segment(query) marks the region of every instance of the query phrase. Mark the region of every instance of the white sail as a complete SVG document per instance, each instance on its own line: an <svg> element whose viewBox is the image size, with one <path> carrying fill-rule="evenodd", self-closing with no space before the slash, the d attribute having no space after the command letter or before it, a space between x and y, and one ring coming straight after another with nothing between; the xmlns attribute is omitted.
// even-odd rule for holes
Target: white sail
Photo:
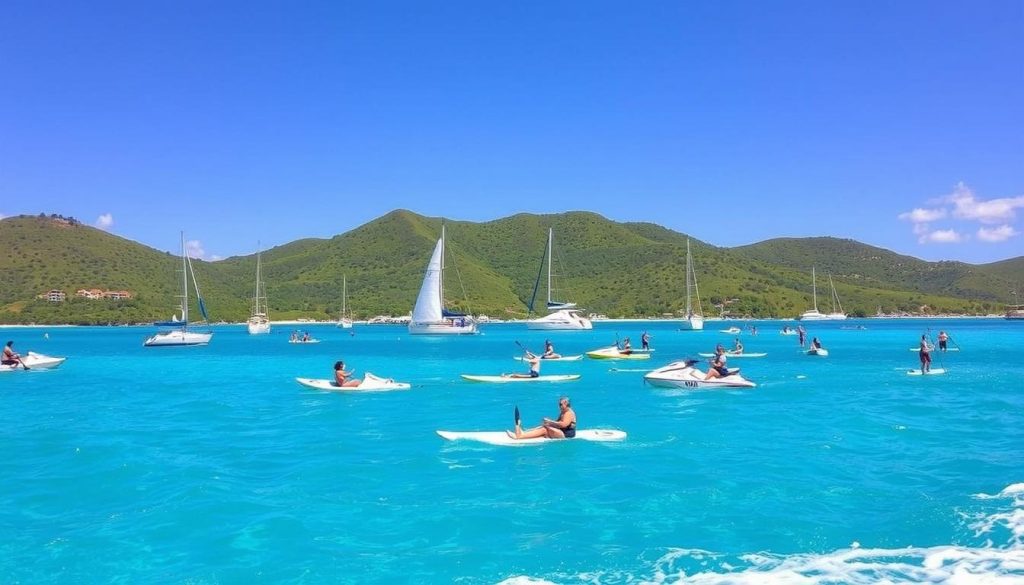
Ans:
<svg viewBox="0 0 1024 585"><path fill-rule="evenodd" d="M441 282L442 278L442 259L444 251L443 238L438 240L427 267L423 282L413 310L412 322L425 323L439 322L443 319Z"/></svg>

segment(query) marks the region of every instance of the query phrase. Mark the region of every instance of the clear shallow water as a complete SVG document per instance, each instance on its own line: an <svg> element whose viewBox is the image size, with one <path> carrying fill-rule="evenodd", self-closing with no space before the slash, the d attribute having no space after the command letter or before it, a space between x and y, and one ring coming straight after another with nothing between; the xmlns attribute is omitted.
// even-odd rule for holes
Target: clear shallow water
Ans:
<svg viewBox="0 0 1024 585"><path fill-rule="evenodd" d="M483 385L459 381L459 373L491 374L518 370L516 339L538 350L545 336L516 325L491 325L476 339L411 338L400 326L357 326L355 337L330 326L309 328L321 345L288 345L288 327L278 326L270 336L249 337L242 326L219 328L206 348L141 348L149 328L0 329L0 338L16 340L16 349L71 357L59 371L0 373L0 582L455 582L652 583L1014 581L1024 579L1024 369L1024 326L1000 320L866 321L864 331L838 329L842 324L811 324L832 355L827 359L803 356L776 323L758 322L759 336L742 335L747 351L767 351L764 359L733 360L759 388L740 391L674 391L644 386L641 373L608 370L654 367L731 340L713 322L705 332L679 332L661 323L599 323L592 333L548 333L561 353L579 353L649 329L657 352L649 363L593 361L543 364L543 373L582 373L580 382L557 385ZM527 422L555 414L560 393L571 395L582 428L620 428L630 433L624 444L560 443L514 448L443 442L433 431L509 429L515 404ZM411 391L357 395L316 392L296 385L294 376L329 377L334 360L344 358L350 367L414 383ZM908 351L927 327L949 331L963 351L936 357L934 367L947 367L948 376L909 377L918 357Z"/></svg>

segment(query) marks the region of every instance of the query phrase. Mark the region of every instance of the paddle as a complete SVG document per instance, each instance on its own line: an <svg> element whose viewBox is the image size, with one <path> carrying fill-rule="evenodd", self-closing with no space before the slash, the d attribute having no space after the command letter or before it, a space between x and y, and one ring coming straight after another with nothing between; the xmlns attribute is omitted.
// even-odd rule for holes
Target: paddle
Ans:
<svg viewBox="0 0 1024 585"><path fill-rule="evenodd" d="M529 349L524 346L517 340L515 340L516 345L522 349L525 353L534 354Z"/></svg>
<svg viewBox="0 0 1024 585"><path fill-rule="evenodd" d="M514 422L516 427L520 427L521 421L520 412L517 405L516 405L514 409Z"/></svg>

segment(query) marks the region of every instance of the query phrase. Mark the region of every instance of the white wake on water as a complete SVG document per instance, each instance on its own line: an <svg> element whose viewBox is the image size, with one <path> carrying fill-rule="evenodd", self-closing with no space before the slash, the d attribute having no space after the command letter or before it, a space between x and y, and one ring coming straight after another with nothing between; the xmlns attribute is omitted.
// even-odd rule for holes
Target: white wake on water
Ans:
<svg viewBox="0 0 1024 585"><path fill-rule="evenodd" d="M764 552L736 555L718 553L697 549L672 549L654 562L649 575L641 576L624 572L591 572L573 575L555 575L545 579L518 575L502 581L499 585L552 585L568 583L630 583L658 585L674 584L689 585L759 585L767 583L789 585L828 585L839 584L862 585L916 583L939 583L955 585L1007 585L1024 583L1024 482L1005 487L998 495L975 494L973 498L981 500L1009 500L1007 509L975 517L969 525L977 537L990 536L986 546L976 547L949 545L892 549L864 548L855 542L848 548L822 554L804 553L785 555ZM994 546L991 537L1006 531L1005 545Z"/></svg>

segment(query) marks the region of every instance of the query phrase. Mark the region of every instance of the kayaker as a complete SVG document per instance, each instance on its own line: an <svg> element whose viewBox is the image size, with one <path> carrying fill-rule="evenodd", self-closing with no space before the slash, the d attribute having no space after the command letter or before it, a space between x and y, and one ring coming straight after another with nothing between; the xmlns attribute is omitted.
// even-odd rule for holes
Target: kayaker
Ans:
<svg viewBox="0 0 1024 585"><path fill-rule="evenodd" d="M944 331L940 331L938 335L938 348L940 351L947 352L947 344L949 337Z"/></svg>
<svg viewBox="0 0 1024 585"><path fill-rule="evenodd" d="M517 420L514 433L506 431L509 437L515 439L525 439L543 437L554 439L572 438L576 435L577 420L568 397L564 396L559 398L559 407L560 413L558 419L553 420L546 417L542 419L540 426L524 431L521 427L521 423Z"/></svg>
<svg viewBox="0 0 1024 585"><path fill-rule="evenodd" d="M649 341L651 336L645 330L641 336L642 349L646 351L650 351Z"/></svg>
<svg viewBox="0 0 1024 585"><path fill-rule="evenodd" d="M334 366L334 385L341 387L358 387L363 381L355 378L351 378L354 372L344 370L345 365L343 361L337 361Z"/></svg>
<svg viewBox="0 0 1024 585"><path fill-rule="evenodd" d="M922 335L920 340L919 355L922 373L927 373L930 371L931 359L930 353L933 349L928 340L926 335Z"/></svg>
<svg viewBox="0 0 1024 585"><path fill-rule="evenodd" d="M13 341L8 341L5 346L2 353L2 358L0 358L0 365L22 365L21 356L13 351Z"/></svg>
<svg viewBox="0 0 1024 585"><path fill-rule="evenodd" d="M540 358L534 354L526 350L524 357L524 360L529 364L530 368L527 373L504 374L503 377L516 378L537 378L540 374Z"/></svg>
<svg viewBox="0 0 1024 585"><path fill-rule="evenodd" d="M543 359L556 359L561 357L561 355L555 352L553 346L552 342L549 340L545 340L545 348L544 352L541 357Z"/></svg>
<svg viewBox="0 0 1024 585"><path fill-rule="evenodd" d="M744 350L744 347L739 338L735 338L733 351L732 349L730 353L735 354L742 354Z"/></svg>

